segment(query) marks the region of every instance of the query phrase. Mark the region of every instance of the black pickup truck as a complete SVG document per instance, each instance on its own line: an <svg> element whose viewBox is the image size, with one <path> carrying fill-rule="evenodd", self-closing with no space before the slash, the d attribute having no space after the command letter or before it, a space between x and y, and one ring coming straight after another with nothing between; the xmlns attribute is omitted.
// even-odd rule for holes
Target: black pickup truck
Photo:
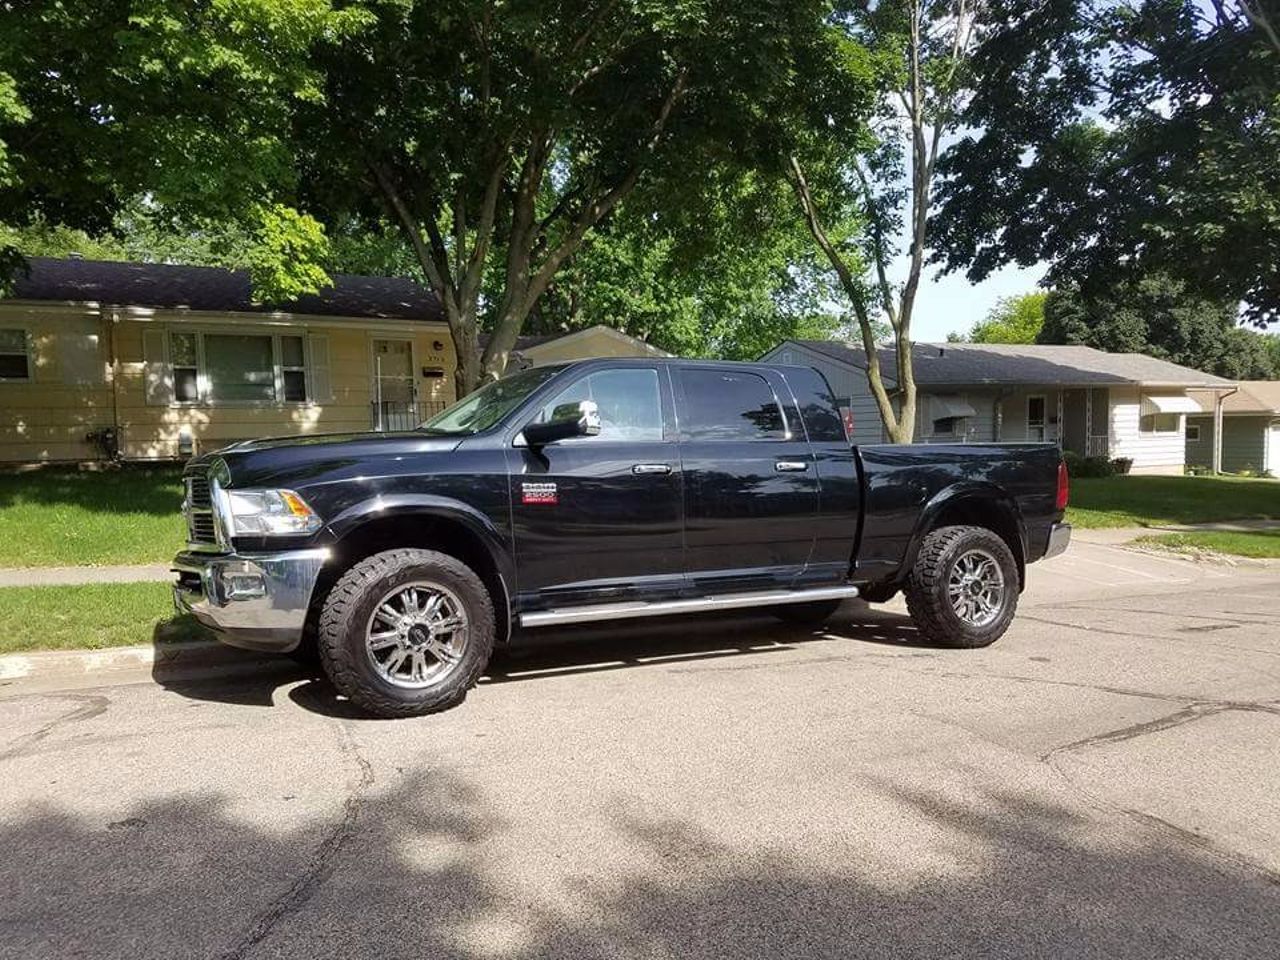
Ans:
<svg viewBox="0 0 1280 960"><path fill-rule="evenodd" d="M175 558L175 602L235 646L285 652L314 644L334 686L361 707L381 717L420 714L456 706L482 673L494 647L520 630L605 620L742 608L766 608L786 620L819 624L847 597L883 601L904 590L912 617L928 642L965 647L987 646L1004 633L1014 615L1027 564L1066 549L1067 475L1057 448L1048 444L851 446L829 387L812 368L766 364L612 359L534 368L490 384L410 432L297 437L243 442L192 461L185 470L188 547Z"/></svg>

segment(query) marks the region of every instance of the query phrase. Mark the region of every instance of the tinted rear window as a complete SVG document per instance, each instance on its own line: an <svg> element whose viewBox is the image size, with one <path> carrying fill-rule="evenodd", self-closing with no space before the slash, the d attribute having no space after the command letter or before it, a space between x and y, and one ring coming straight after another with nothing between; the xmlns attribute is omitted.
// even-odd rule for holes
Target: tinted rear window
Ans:
<svg viewBox="0 0 1280 960"><path fill-rule="evenodd" d="M811 442L846 442L843 426L838 414L836 399L831 393L823 377L815 370L807 368L787 368L784 375L799 404L801 415Z"/></svg>
<svg viewBox="0 0 1280 960"><path fill-rule="evenodd" d="M786 434L784 420L772 389L764 378L754 373L712 369L685 369L679 371L685 399L685 407L681 414L682 433L691 440L738 440L785 439Z"/></svg>

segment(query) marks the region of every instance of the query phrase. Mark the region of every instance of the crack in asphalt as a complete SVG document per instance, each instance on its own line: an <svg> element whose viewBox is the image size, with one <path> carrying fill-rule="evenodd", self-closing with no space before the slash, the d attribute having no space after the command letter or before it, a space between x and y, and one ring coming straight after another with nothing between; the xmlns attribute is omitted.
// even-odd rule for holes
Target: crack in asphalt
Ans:
<svg viewBox="0 0 1280 960"><path fill-rule="evenodd" d="M233 947L221 954L221 960L241 960L268 936L281 921L305 905L334 872L338 857L355 835L357 822L365 794L374 781L373 768L363 755L349 729L340 722L336 724L340 751L356 764L356 779L343 803L343 814L338 824L316 849L302 872L289 889L260 914L248 931Z"/></svg>
<svg viewBox="0 0 1280 960"><path fill-rule="evenodd" d="M1175 839L1203 850L1219 858L1247 868L1274 884L1280 884L1280 873L1247 857L1219 846L1212 838L1187 829L1153 814L1117 803L1094 792L1080 782L1058 762L1061 757L1070 752L1080 752L1094 747L1132 741L1149 735L1184 726L1202 719L1230 712L1261 713L1280 716L1280 703L1273 701L1227 701L1197 700L1172 713L1146 721L1107 731L1055 747L1039 759L1060 777L1063 782L1098 809L1119 813L1144 826L1160 830Z"/></svg>
<svg viewBox="0 0 1280 960"><path fill-rule="evenodd" d="M110 699L104 695L54 694L55 698L73 701L82 704L76 708L54 719L35 731L19 738L10 746L0 752L0 760L8 760L25 753L59 727L74 723L86 721L104 713L110 705Z"/></svg>

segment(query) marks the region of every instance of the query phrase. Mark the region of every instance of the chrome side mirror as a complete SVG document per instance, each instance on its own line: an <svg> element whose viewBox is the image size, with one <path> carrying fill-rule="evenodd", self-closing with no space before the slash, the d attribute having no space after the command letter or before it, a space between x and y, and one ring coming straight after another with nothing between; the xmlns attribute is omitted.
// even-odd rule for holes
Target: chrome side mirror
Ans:
<svg viewBox="0 0 1280 960"><path fill-rule="evenodd" d="M551 418L543 423L531 423L524 428L523 437L530 447L540 447L556 441L581 436L594 436L600 434L601 424L597 404L589 399L559 405L553 409Z"/></svg>

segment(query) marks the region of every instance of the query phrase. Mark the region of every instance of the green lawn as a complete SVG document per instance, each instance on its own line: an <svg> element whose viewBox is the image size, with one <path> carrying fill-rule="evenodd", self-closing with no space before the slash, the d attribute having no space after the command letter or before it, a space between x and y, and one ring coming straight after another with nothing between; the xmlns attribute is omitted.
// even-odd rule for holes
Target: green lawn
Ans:
<svg viewBox="0 0 1280 960"><path fill-rule="evenodd" d="M206 638L208 634L191 617L173 619L172 590L168 583L122 583L73 586L0 588L0 654L51 649L93 649L116 646Z"/></svg>
<svg viewBox="0 0 1280 960"><path fill-rule="evenodd" d="M1140 537L1138 542L1181 552L1209 551L1251 558L1280 558L1280 531L1234 532L1214 532L1177 533Z"/></svg>
<svg viewBox="0 0 1280 960"><path fill-rule="evenodd" d="M1072 478L1067 520L1081 528L1147 526L1172 523L1181 524L1254 518L1280 519L1280 481L1219 477L1118 476L1110 478Z"/></svg>
<svg viewBox="0 0 1280 960"><path fill-rule="evenodd" d="M19 473L0 474L0 567L127 564L168 561L181 547L186 536L179 511L182 495L179 467L127 467L119 470L85 471L70 469L44 469Z"/></svg>

